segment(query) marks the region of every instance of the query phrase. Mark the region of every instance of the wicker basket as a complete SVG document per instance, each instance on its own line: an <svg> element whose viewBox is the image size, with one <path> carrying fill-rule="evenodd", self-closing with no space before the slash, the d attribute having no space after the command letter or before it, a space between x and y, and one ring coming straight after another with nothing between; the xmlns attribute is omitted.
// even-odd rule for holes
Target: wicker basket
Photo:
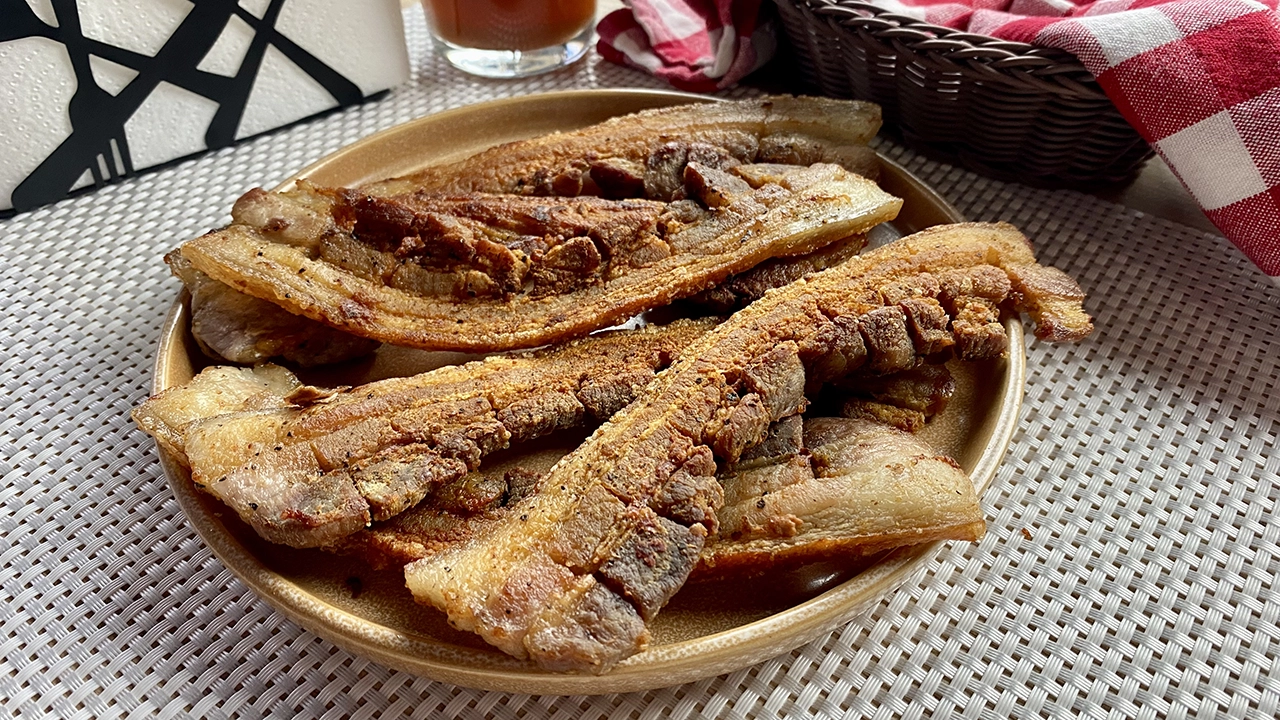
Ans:
<svg viewBox="0 0 1280 720"><path fill-rule="evenodd" d="M796 60L807 81L825 95L871 100L883 106L886 130L924 152L988 175L1039 185L1091 186L1127 180L1153 152L1122 117L1088 71L1068 53L953 30L901 15L855 0L775 0Z"/></svg>

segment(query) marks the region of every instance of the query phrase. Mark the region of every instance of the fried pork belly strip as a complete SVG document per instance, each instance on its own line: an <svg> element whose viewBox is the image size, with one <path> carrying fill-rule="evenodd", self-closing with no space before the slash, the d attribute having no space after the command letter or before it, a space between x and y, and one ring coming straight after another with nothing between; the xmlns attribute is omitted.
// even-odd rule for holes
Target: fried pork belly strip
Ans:
<svg viewBox="0 0 1280 720"><path fill-rule="evenodd" d="M691 297L689 301L699 305L712 312L727 313L745 306L760 298L769 290L786 285L808 274L828 269L860 253L866 247L867 239L865 235L856 235L832 243L813 252L792 257L776 258L765 262L716 286Z"/></svg>
<svg viewBox="0 0 1280 720"><path fill-rule="evenodd" d="M357 557L376 569L397 568L483 533L517 507L521 501L536 491L538 482L558 462L584 441L589 434L581 428L551 435L534 443L519 445L485 459L481 468L456 481L439 486L418 505L397 516L351 534L325 550Z"/></svg>
<svg viewBox="0 0 1280 720"><path fill-rule="evenodd" d="M562 458L572 452L587 436L580 431L571 431L540 440L535 446L520 445L486 459L480 469L457 481L440 486L419 505L395 517L359 531L327 549L359 557L375 568L400 567L479 533L536 490L537 481ZM931 417L944 410L956 388L947 365L924 365L882 377L857 373L826 386L823 392L841 398L830 409L855 420L827 419L850 443L859 437L886 438L885 450L898 449L901 461L923 453L923 440L897 441L894 434L871 427L887 425L909 433L919 431ZM764 441L745 452L740 463L723 468L716 476L728 496L741 496L742 490L734 487L735 475L778 472L777 466L805 451L800 417L792 415L772 425ZM718 536L731 536L742 523L728 516L730 500L720 512ZM870 536L835 545L823 540L833 552L856 551L872 543ZM700 567L706 570L716 542L704 548ZM914 535L921 543L940 538L922 531ZM813 478L812 466L806 462L804 477ZM792 550L789 555L804 558L804 553ZM824 443L834 442L829 435L822 435ZM833 459L826 464L834 468L839 462ZM911 541L904 534L903 545Z"/></svg>
<svg viewBox="0 0 1280 720"><path fill-rule="evenodd" d="M971 481L952 459L940 455L917 437L874 421L819 417L803 422L803 440L798 417L776 430L777 439L770 451L719 475L726 501L718 514L720 535L701 554L699 572L709 574L757 574L778 566L791 567L810 562L864 556L897 547L945 539L976 541L985 533L985 522Z"/></svg>
<svg viewBox="0 0 1280 720"><path fill-rule="evenodd" d="M551 670L602 672L644 647L649 637L645 627L693 571L708 536L714 534L723 499L714 477L717 463L734 463L765 438L772 424L804 409L807 374L842 374L861 364L880 374L906 369L966 336L971 353L1004 353L1008 343L997 321L1002 302L1029 312L1043 334L1055 339L1081 338L1092 328L1080 305L1078 287L1060 272L1037 265L1028 242L1014 227L1001 224L965 224L935 228L903 239L769 293L693 343L640 396L543 477L531 495L486 532L408 565L405 580L418 601L444 610L455 627L475 632L498 648Z"/></svg>
<svg viewBox="0 0 1280 720"><path fill-rule="evenodd" d="M187 430L196 422L229 413L273 410L288 407L287 397L303 385L288 369L265 363L252 369L221 366L207 368L185 385L167 390L149 399L132 412L133 419L144 431L153 436L159 445L189 467L191 463L185 452Z"/></svg>
<svg viewBox="0 0 1280 720"><path fill-rule="evenodd" d="M723 488L724 503L717 515L719 530L703 547L696 572L700 575L759 574L778 566L791 567L813 561L854 559L890 548L944 539L977 540L985 527L970 480L950 459L938 454L920 439L876 421L821 418L803 420L795 414L773 425L767 438L738 463L721 470L715 477ZM538 481L585 438L580 434L510 450L463 479L440 487L415 508L353 534L326 549L359 557L375 568L402 566L482 535L508 514L519 511L520 501L536 492Z"/></svg>
<svg viewBox="0 0 1280 720"><path fill-rule="evenodd" d="M682 320L666 326L604 333L549 350L490 358L406 378L390 379L336 392L301 386L284 370L245 371L233 368L208 368L187 385L165 391L133 412L138 424L189 465L194 482L232 508L265 539L297 547L319 547L413 506L437 486L463 477L487 454L580 423L588 416L604 420L622 407L690 342L714 323Z"/></svg>
<svg viewBox="0 0 1280 720"><path fill-rule="evenodd" d="M733 173L692 162L683 165L683 184L693 199L666 204L647 200L546 199L511 196L438 196L419 193L395 199L304 185L286 193L251 192L237 203L238 223L183 244L182 257L213 280L344 331L393 344L428 349L488 351L537 346L582 335L703 290L775 256L805 253L895 217L902 203L869 181L832 164L791 168L786 172L758 174L736 168ZM754 187L742 177L753 177L764 183Z"/></svg>
<svg viewBox="0 0 1280 720"><path fill-rule="evenodd" d="M173 273L181 279L191 296L191 332L204 353L209 357L245 365L254 365L277 357L308 367L340 362L367 355L377 350L378 342L348 334L307 318L296 316L269 302L238 292L194 269L176 250L164 257Z"/></svg>
<svg viewBox="0 0 1280 720"><path fill-rule="evenodd" d="M500 145L463 160L365 186L367 193L385 196L415 192L478 192L573 196L584 194L612 197L645 197L669 201L681 186L681 174L687 162L694 161L723 168L736 163L839 164L853 172L875 178L879 162L866 144L881 127L880 106L864 102L814 97L778 96L730 102L686 105L642 111L578 130Z"/></svg>
<svg viewBox="0 0 1280 720"><path fill-rule="evenodd" d="M871 420L890 425L907 432L918 432L929 419L944 409L956 391L955 381L946 365L925 364L912 369L886 376L873 376L857 375L838 380L829 387L831 395L845 396L838 414L846 418Z"/></svg>

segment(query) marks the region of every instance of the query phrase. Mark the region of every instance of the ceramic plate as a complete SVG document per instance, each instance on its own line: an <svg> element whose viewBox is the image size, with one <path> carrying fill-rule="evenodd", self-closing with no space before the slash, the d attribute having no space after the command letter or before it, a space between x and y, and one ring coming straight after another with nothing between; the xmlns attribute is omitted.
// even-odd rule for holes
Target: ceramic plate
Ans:
<svg viewBox="0 0 1280 720"><path fill-rule="evenodd" d="M910 578L937 549L936 544L898 551L858 568L812 568L743 587L743 583L691 583L678 594L653 625L651 647L601 676L551 674L495 650L473 635L451 629L440 612L414 604L399 571L375 572L356 562L313 550L297 550L264 542L225 507L192 487L187 471L162 452L162 459L171 487L188 518L221 561L281 614L356 654L427 678L477 688L536 694L588 694L631 691L667 686L734 671L796 648L851 620ZM325 185L351 185L406 173L428 165L457 159L502 142L576 128L641 109L690 102L709 102L707 98L668 92L607 90L554 93L489 102L432 115L385 131L332 154L297 174ZM1015 426L1024 380L1023 337L1019 320L1006 321L1012 348L1008 359L959 368L957 396L924 432L936 447L958 459L981 492L992 479ZM882 186L906 201L892 228L877 229L881 240L941 223L961 221L959 214L926 186L897 165L884 160ZM189 335L185 294L174 305L163 331L153 384L156 392L187 381L207 362ZM421 371L471 356L384 348L373 360L304 379L316 382L355 383L387 376Z"/></svg>

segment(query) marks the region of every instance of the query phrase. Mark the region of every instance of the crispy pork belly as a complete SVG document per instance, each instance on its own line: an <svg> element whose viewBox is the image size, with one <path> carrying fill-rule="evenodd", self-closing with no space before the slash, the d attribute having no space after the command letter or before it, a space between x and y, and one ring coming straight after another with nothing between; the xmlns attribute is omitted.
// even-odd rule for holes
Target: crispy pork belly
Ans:
<svg viewBox="0 0 1280 720"><path fill-rule="evenodd" d="M146 432L154 437L159 445L189 466L190 462L185 453L185 434L193 423L213 417L230 413L281 409L290 404L284 399L302 385L287 369L271 364L264 364L251 369L222 366L207 368L185 385L169 389L149 399L132 412L133 419Z"/></svg>
<svg viewBox="0 0 1280 720"><path fill-rule="evenodd" d="M977 540L985 527L970 480L950 459L935 452L924 441L877 421L836 418L803 419L795 414L773 424L765 440L715 475L721 490L710 484L676 483L668 495L723 492L723 505L717 513L718 528L701 552L698 571L702 575L759 574L779 566L789 567L808 562L855 559L890 548L942 539ZM417 507L353 534L327 550L358 556L375 568L399 567L482 535L519 507L519 502L535 491L539 480L585 438L582 434L561 435L553 442L513 448L463 479L441 486Z"/></svg>
<svg viewBox="0 0 1280 720"><path fill-rule="evenodd" d="M418 505L395 517L371 525L323 549L333 552L359 557L374 568L400 567L485 532L536 490L538 481L558 462L583 442L589 433L581 428L551 434L535 443L519 444L485 459L481 467L462 478L439 486Z"/></svg>
<svg viewBox="0 0 1280 720"><path fill-rule="evenodd" d="M729 278L723 283L691 297L689 301L712 312L724 314L743 307L760 298L769 290L786 285L808 274L830 268L860 253L866 247L867 239L865 235L855 235L832 243L813 252L791 257L777 258L766 261L746 272Z"/></svg>
<svg viewBox="0 0 1280 720"><path fill-rule="evenodd" d="M965 224L936 228L903 239L771 292L694 342L631 403L538 481L536 490L486 531L408 565L405 580L418 601L444 610L453 626L472 631L502 650L554 670L602 672L646 645L646 627L693 570L709 535L714 534L723 500L714 477L718 465L737 463L766 438L779 421L804 410L807 375L864 365L880 375L916 366L935 352L953 323L937 322L932 310L965 309L980 300L1029 311L1037 325L1071 329L1053 336L1079 338L1092 329L1078 304L1056 301L1072 294L1071 288L1048 287L1048 296L1031 298L1011 292L1014 277L1039 274L1029 243L1016 229L1004 224ZM996 299L990 291L994 275L1006 277L1005 297ZM1008 345L976 343L973 350L1000 355ZM970 329L977 334L994 332L977 318ZM952 291L945 305L936 297L946 288Z"/></svg>
<svg viewBox="0 0 1280 720"><path fill-rule="evenodd" d="M803 440L780 445L719 475L724 490L725 502L718 514L721 531L702 553L700 571L709 574L757 574L774 568L828 560L847 561L897 547L945 539L978 541L986 527L971 480L951 459L941 455L913 435L874 421L816 417L803 423Z"/></svg>
<svg viewBox="0 0 1280 720"><path fill-rule="evenodd" d="M536 489L537 483L559 460L573 451L588 436L581 429L557 433L532 445L518 445L485 459L481 468L460 479L439 486L417 506L393 518L357 532L326 549L359 557L375 568L400 567L482 532ZM844 415L891 425L907 432L917 431L932 416L944 410L956 386L951 374L945 365L925 365L888 376L859 375L828 385L828 392L847 399L838 401L832 409L843 411ZM800 415L791 415L773 424L762 442L744 451L739 463L723 468L716 477L729 493L728 478L765 465L776 465L805 452ZM666 507L707 507L711 500L690 501L699 493L713 494L721 491L709 483L677 482L668 487ZM861 428L862 424L848 424L852 428ZM803 464L810 476L810 464ZM697 515L687 521L699 521Z"/></svg>
<svg viewBox="0 0 1280 720"><path fill-rule="evenodd" d="M729 102L686 105L643 111L570 132L558 133L497 146L461 161L430 168L404 177L371 184L364 189L375 195L397 195L422 190L430 192L484 192L567 196L642 197L670 201L683 189L682 174L690 161L725 169L741 164L766 163L797 165L833 163L874 180L879 168L874 152L865 146L882 125L880 107L870 103L826 98L777 96Z"/></svg>
<svg viewBox="0 0 1280 720"><path fill-rule="evenodd" d="M377 349L379 342L354 336L305 317L294 315L271 303L239 292L194 269L177 250L164 257L173 273L181 280L191 295L191 332L203 352L211 358L244 365L254 365L275 358L291 361L303 368L346 361L370 354Z"/></svg>
<svg viewBox="0 0 1280 720"><path fill-rule="evenodd" d="M465 477L487 454L582 423L589 417L604 419L629 402L676 354L714 322L682 320L666 326L604 333L552 349L490 358L409 377L385 380L335 392L299 386L293 377L261 379L255 374L228 368L208 368L187 385L167 391L141 405L133 414L140 425L186 459L195 483L231 507L265 539L301 548L331 544L377 520L387 519L412 506L437 487Z"/></svg>
<svg viewBox="0 0 1280 720"><path fill-rule="evenodd" d="M956 384L952 375L945 364L924 364L912 369L886 376L851 375L836 381L830 386L830 393L844 397L839 413L843 417L878 421L908 432L917 432L935 415L944 409L956 391Z"/></svg>
<svg viewBox="0 0 1280 720"><path fill-rule="evenodd" d="M868 180L834 165L816 164L766 176L778 181L753 186L739 174L691 161L682 166L682 190L690 197L672 202L488 195L441 195L417 191L394 197L307 185L281 193L251 192L239 200L233 216L244 220L183 244L182 257L217 282L354 335L417 348L489 351L535 346L579 336L701 291L775 256L806 253L895 217L901 203Z"/></svg>

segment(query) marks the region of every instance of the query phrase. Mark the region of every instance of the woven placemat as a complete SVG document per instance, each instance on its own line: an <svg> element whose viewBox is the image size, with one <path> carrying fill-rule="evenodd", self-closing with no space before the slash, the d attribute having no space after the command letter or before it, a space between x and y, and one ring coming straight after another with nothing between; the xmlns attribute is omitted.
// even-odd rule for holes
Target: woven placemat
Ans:
<svg viewBox="0 0 1280 720"><path fill-rule="evenodd" d="M69 718L297 716L335 718L475 716L579 718L725 716L958 716L1275 717L1280 703L1274 658L1280 648L1277 528L1280 295L1227 241L1076 193L1039 191L983 179L887 145L882 148L976 220L1009 220L1035 239L1041 258L1080 279L1100 329L1080 346L1030 345L1023 420L998 477L984 499L990 532L980 544L947 547L913 580L866 616L790 654L723 677L652 692L589 698L528 697L461 689L396 672L361 659L284 620L222 567L187 524L166 485L152 442L128 421L128 411L147 396L161 320L180 287L159 260L163 251L223 221L233 199L252 185L270 186L323 155L373 132L434 111L502 96L577 87L662 86L647 76L592 60L571 69L518 83L464 78L428 56L420 11L406 11L415 76L390 97L0 223L0 280L5 291L1 502L0 705L8 716Z"/></svg>

